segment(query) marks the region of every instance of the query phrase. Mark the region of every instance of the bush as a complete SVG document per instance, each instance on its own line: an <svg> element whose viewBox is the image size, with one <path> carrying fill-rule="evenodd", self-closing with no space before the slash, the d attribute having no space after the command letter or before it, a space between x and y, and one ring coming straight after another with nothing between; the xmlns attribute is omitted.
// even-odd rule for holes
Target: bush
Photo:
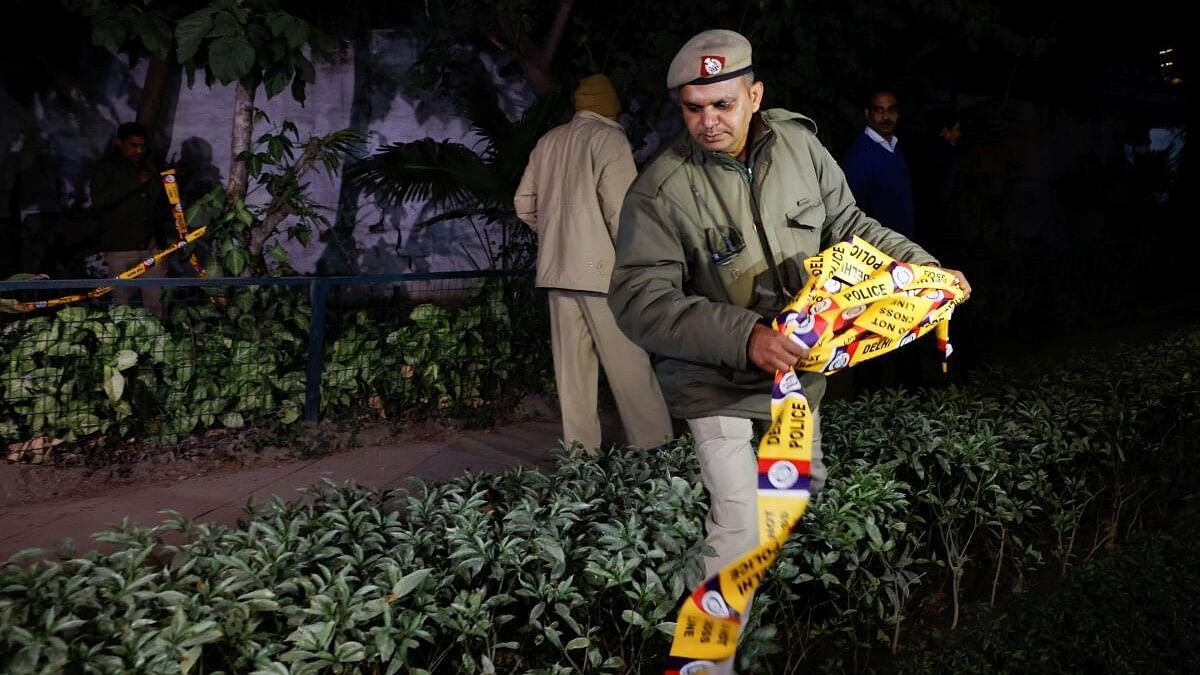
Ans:
<svg viewBox="0 0 1200 675"><path fill-rule="evenodd" d="M214 426L237 428L252 422L289 424L300 418L304 405L310 307L290 288L267 286L235 288L178 303L165 324L144 309L118 305L105 312L74 305L51 315L19 320L0 328L0 387L0 441L11 443L40 439L51 443L107 440L110 444L138 437L165 444ZM539 313L526 309L532 301L527 283L495 281L484 284L471 304L450 310L426 302L386 322L359 310L326 339L321 394L323 412L362 416L385 408L394 413L461 414L484 406L507 407L523 394L542 385L549 370L546 328Z"/></svg>
<svg viewBox="0 0 1200 675"><path fill-rule="evenodd" d="M567 451L554 470L472 475L419 489L388 510L399 496L352 487L316 486L298 503L275 502L248 512L244 527L228 529L171 518L157 529L124 528L101 536L119 551L45 563L14 559L0 574L0 668L7 672L292 672L509 673L650 672L660 668L678 599L700 579L704 495L688 438L654 452L620 451L596 459ZM954 608L1021 588L1032 572L1063 574L1148 525L1161 522L1198 483L1189 461L1196 450L1200 335L1184 335L1139 350L1026 378L995 371L976 384L923 393L922 397L886 393L823 407L824 441L832 478L786 546L754 605L751 625L739 653L741 670L757 673L792 672L833 653L855 660L904 643L903 627L918 618L950 628L961 616Z"/></svg>

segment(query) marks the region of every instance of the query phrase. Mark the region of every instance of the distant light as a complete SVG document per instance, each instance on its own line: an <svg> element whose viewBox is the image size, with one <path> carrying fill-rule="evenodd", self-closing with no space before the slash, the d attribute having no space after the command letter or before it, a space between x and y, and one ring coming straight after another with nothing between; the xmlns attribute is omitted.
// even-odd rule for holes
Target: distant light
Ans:
<svg viewBox="0 0 1200 675"><path fill-rule="evenodd" d="M1183 83L1183 79L1176 63L1173 59L1174 48L1170 47L1158 50L1160 75L1165 82L1172 86L1178 86Z"/></svg>

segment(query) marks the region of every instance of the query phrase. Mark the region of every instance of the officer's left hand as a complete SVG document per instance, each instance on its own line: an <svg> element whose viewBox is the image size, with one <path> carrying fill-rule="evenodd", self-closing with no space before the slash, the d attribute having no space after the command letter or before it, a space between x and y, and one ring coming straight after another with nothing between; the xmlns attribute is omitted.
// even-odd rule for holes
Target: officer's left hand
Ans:
<svg viewBox="0 0 1200 675"><path fill-rule="evenodd" d="M959 284L964 289L964 294L962 298L964 301L969 298L972 289L963 272L948 268L941 268L945 271L954 275Z"/></svg>

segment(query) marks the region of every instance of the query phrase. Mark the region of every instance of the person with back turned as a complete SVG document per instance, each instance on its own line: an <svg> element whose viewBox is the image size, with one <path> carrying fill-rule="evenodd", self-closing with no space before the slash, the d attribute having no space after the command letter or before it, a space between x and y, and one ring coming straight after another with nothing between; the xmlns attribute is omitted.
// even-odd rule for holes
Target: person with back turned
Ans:
<svg viewBox="0 0 1200 675"><path fill-rule="evenodd" d="M659 446L672 436L671 421L647 354L620 331L606 302L618 229L618 213L627 188L637 174L631 149L617 118L621 107L614 89L606 76L598 74L582 79L574 95L576 111L571 120L542 136L532 154L513 202L518 216L538 233L537 285L549 290L554 366L563 424L563 442L578 443L592 453L601 446L601 430L598 412L598 367L602 364L630 444L645 449Z"/></svg>

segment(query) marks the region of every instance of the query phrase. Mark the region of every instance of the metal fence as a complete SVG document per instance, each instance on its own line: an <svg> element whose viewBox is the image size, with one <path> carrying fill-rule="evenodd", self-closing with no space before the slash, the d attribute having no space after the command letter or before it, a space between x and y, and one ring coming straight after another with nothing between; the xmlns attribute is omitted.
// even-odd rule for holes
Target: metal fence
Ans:
<svg viewBox="0 0 1200 675"><path fill-rule="evenodd" d="M62 443L100 445L137 438L166 444L209 429L275 422L285 424L335 413L393 419L413 415L478 414L501 407L548 381L550 359L545 301L536 296L531 273L465 272L334 277L0 281L0 297L22 301L44 300L106 286L133 297L114 301L111 295L60 308L0 316L0 439L16 454ZM161 293L161 317L149 310L145 292Z"/></svg>

